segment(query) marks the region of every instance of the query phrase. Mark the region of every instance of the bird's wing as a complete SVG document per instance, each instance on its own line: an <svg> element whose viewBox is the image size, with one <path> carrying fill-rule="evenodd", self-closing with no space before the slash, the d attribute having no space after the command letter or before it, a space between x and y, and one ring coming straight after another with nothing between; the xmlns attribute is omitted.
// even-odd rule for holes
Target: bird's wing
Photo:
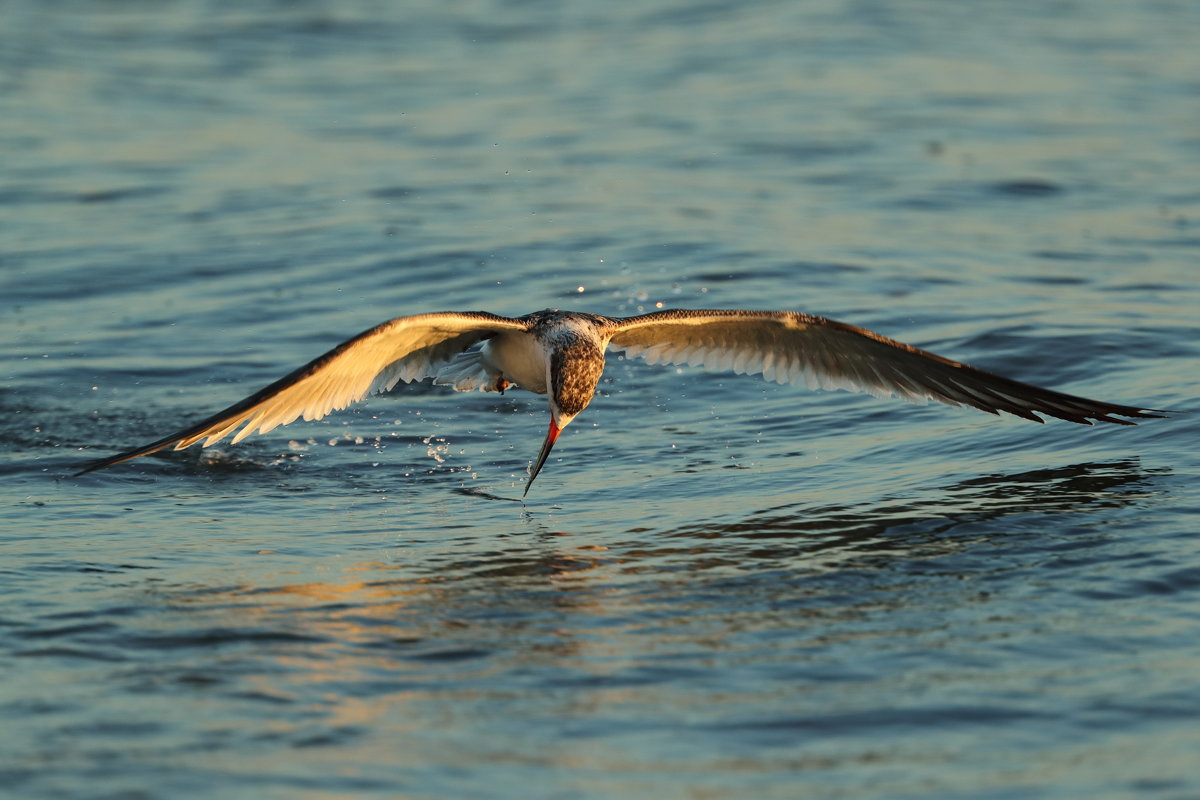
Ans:
<svg viewBox="0 0 1200 800"><path fill-rule="evenodd" d="M1117 417L1143 418L1161 416L1149 409L1106 403L1052 391L979 370L858 327L819 317L786 311L670 310L615 320L610 348L643 358L649 363L675 363L763 376L780 383L804 381L809 388L842 389L885 397L895 395L918 403L930 399L953 405L968 405L994 414L1002 411L1042 423L1036 412L1087 425L1093 420L1126 425L1136 424Z"/></svg>
<svg viewBox="0 0 1200 800"><path fill-rule="evenodd" d="M106 467L171 446L179 450L202 440L207 448L244 425L231 441L236 442L254 432L264 433L301 417L311 421L366 397L369 393L387 391L401 380L408 382L433 376L436 368L473 344L501 332L528 329L523 321L480 312L444 312L397 318L381 324L349 340L247 398L198 423L142 447L91 463L77 475Z"/></svg>

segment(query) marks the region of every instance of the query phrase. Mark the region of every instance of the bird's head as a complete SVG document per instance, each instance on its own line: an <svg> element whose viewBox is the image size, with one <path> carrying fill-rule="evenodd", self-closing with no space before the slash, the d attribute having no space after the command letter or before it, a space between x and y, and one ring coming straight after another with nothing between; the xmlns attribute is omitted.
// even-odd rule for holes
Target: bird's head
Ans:
<svg viewBox="0 0 1200 800"><path fill-rule="evenodd" d="M550 410L550 419L547 433L525 489L526 495L549 455L561 431L580 413L587 407L594 394L605 365L603 350L598 348L593 341L582 339L552 349L547 360L548 378L547 382Z"/></svg>

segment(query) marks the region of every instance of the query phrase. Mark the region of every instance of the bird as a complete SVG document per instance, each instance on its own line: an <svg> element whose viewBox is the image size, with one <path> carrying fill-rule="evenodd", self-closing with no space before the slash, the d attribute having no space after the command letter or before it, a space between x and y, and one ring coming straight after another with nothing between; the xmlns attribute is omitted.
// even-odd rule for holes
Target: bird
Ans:
<svg viewBox="0 0 1200 800"><path fill-rule="evenodd" d="M688 365L743 374L759 374L778 383L804 382L810 389L840 389L921 402L932 400L953 406L967 406L998 415L1002 412L1041 423L1044 415L1090 426L1094 422L1134 425L1134 420L1163 417L1168 411L1099 401L1062 393L984 371L850 324L794 311L667 309L631 317L617 317L548 308L515 318L484 312L441 312L397 317L366 330L244 399L196 423L140 447L87 463L76 477L167 448L182 449L201 441L206 448L233 434L231 444L302 418L313 421L375 393L391 390L397 383L428 379L461 391L504 392L512 386L547 396L550 415L548 429L525 486L526 497L562 431L590 404L604 369L606 350L655 364Z"/></svg>

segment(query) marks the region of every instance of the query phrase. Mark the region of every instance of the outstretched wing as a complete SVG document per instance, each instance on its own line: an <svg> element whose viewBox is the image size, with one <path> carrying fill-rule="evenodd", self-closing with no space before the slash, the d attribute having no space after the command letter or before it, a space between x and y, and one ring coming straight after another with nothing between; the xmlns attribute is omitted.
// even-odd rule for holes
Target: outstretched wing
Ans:
<svg viewBox="0 0 1200 800"><path fill-rule="evenodd" d="M953 405L967 405L995 414L1003 411L1027 419L1044 422L1035 412L1079 423L1092 425L1092 420L1127 425L1136 424L1118 417L1145 418L1162 416L1147 409L1101 402L1048 390L976 369L858 327L827 319L788 311L670 310L617 320L610 347L653 363L676 363L764 376L781 384L803 380L809 388L850 390L882 397L898 396L918 403L930 399Z"/></svg>
<svg viewBox="0 0 1200 800"><path fill-rule="evenodd" d="M525 322L482 312L444 312L397 318L379 325L347 341L249 397L196 424L144 446L90 463L78 475L171 447L183 449L202 439L206 448L243 426L231 441L235 443L253 432L264 433L301 417L311 421L360 400L371 393L386 391L402 380L407 382L433 376L436 368L475 343L504 331L527 330Z"/></svg>

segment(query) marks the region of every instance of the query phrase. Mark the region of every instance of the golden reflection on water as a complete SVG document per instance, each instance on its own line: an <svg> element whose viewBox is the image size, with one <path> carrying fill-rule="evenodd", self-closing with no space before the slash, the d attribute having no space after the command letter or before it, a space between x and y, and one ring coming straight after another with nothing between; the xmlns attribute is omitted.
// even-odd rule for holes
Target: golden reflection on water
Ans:
<svg viewBox="0 0 1200 800"><path fill-rule="evenodd" d="M489 697L519 690L488 682L522 670L565 672L590 689L567 702L562 713L586 715L606 704L637 703L644 690L636 685L604 685L604 680L646 667L647 653L728 650L739 632L780 628L814 648L904 632L853 625L910 603L912 572L890 573L891 564L929 564L975 547L1015 548L1011 563L997 562L995 569L1013 569L1043 553L1023 554L1020 535L994 540L1007 526L975 524L989 519L1033 520L1042 541L1046 514L1078 512L1097 505L1114 507L1139 501L1144 471L1132 460L975 478L930 492L940 500L885 500L868 508L795 506L769 508L758 514L655 533L653 542L640 533L609 534L601 545L593 532L550 531L536 523L533 541L507 536L505 548L479 542L469 557L420 549L395 551L395 560L364 560L320 570L334 573L327 580L280 581L296 572L263 573L258 586L241 585L191 595L219 615L235 614L237 629L294 632L313 641L281 648L270 657L289 677L283 691L269 679L252 678L253 691L287 700L303 692L330 726L385 726L397 731L411 730L405 708L445 692ZM831 586L819 581L821 575L856 574L871 569L877 589L867 598L847 594L835 577ZM765 569L790 577L767 585L745 578ZM959 606L990 602L955 584ZM823 600L830 590L840 599L830 605ZM473 689L455 688L468 675ZM755 596L731 600L746 590Z"/></svg>

